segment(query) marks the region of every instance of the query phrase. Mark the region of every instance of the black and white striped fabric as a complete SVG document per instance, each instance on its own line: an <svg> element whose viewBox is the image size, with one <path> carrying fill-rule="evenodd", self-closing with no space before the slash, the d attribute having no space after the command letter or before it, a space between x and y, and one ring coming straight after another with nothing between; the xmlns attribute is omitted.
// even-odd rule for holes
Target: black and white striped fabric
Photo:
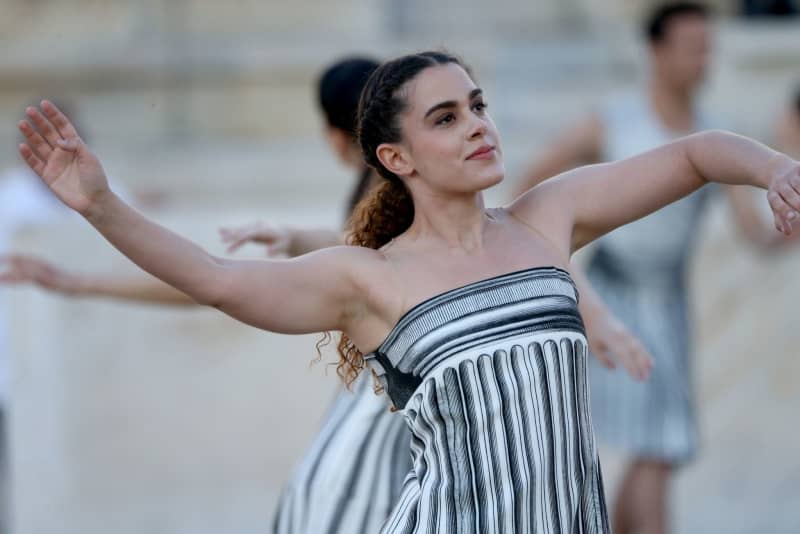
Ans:
<svg viewBox="0 0 800 534"><path fill-rule="evenodd" d="M592 396L592 407L597 434L603 442L629 455L679 464L689 461L698 450L698 437L691 370L690 329L687 279L691 255L701 216L712 189L708 186L637 221L619 228L599 239L587 271L588 278L599 295L609 308L640 340L653 356L654 365L648 380L642 383L634 380L621 368L608 370L591 357L589 370ZM609 161L626 158L672 141L679 134L666 130L643 94L629 95L614 102L602 114L605 137L604 154ZM696 121L699 128L709 128L714 122L698 114Z"/></svg>
<svg viewBox="0 0 800 534"><path fill-rule="evenodd" d="M587 351L582 322L577 310L577 293L566 272L552 268L534 268L479 281L426 300L405 314L378 349L367 357L396 406L401 407L412 433L413 467L405 482L401 498L381 531L385 534L426 533L609 533L600 469L591 424L586 369Z"/></svg>
<svg viewBox="0 0 800 534"><path fill-rule="evenodd" d="M598 436L606 443L630 455L681 464L695 456L699 441L695 414L690 355L690 329L687 279L691 246L707 191L698 192L649 216L617 230L599 240L587 272L588 279L608 307L646 347L653 357L654 365L647 382L637 382L622 369L607 369L592 357L590 364L592 404ZM643 240L649 240L651 247L639 246Z"/></svg>
<svg viewBox="0 0 800 534"><path fill-rule="evenodd" d="M337 396L318 434L284 490L278 508L273 527L273 534L373 534L378 532L398 499L405 477L411 466L409 449L411 437L402 415L391 411L385 396L377 396L372 389L373 379L365 372L350 391L342 390Z"/></svg>

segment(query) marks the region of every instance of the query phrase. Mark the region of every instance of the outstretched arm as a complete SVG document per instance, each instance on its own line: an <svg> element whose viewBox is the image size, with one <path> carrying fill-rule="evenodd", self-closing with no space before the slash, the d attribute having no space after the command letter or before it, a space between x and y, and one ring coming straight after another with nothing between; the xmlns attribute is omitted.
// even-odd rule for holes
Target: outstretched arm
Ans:
<svg viewBox="0 0 800 534"><path fill-rule="evenodd" d="M105 275L71 272L60 268L35 256L14 254L0 257L0 284L31 284L52 292L71 297L101 297L119 300L168 305L196 305L195 301L183 293L161 281L145 274L134 276Z"/></svg>
<svg viewBox="0 0 800 534"><path fill-rule="evenodd" d="M363 307L363 293L356 288L361 278L358 269L380 257L377 252L356 247L339 247L323 250L288 261L233 261L212 256L196 245L144 217L122 201L109 189L105 174L99 161L83 142L68 119L51 103L43 101L41 111L29 107L26 112L33 125L24 120L18 125L26 140L19 148L21 156L64 203L81 214L112 244L143 269L186 294L199 303L214 306L243 322L269 330L286 333L303 333L343 329Z"/></svg>
<svg viewBox="0 0 800 534"><path fill-rule="evenodd" d="M755 186L768 190L767 198L773 211L776 228L787 235L791 234L793 221L797 220L800 207L800 165L790 158L748 138L721 131L711 131L692 135L634 157L616 162L589 166L567 172L534 188L514 202L510 208L515 214L530 224L548 231L562 243L571 243L570 250L562 251L568 254L609 231L642 217L689 194L708 182Z"/></svg>

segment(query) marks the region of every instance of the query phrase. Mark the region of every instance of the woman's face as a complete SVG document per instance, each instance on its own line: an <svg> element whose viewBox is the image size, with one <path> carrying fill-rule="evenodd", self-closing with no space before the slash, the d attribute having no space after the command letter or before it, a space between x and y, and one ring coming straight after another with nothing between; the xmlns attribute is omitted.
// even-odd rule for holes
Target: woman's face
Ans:
<svg viewBox="0 0 800 534"><path fill-rule="evenodd" d="M409 180L409 186L414 188L412 181L417 179L433 190L453 194L473 193L494 185L503 179L504 169L499 137L496 127L487 112L483 94L463 68L455 64L429 67L422 71L401 90L401 96L406 99L407 107L399 119L404 141L396 144L396 149L401 152L407 165L399 174Z"/></svg>

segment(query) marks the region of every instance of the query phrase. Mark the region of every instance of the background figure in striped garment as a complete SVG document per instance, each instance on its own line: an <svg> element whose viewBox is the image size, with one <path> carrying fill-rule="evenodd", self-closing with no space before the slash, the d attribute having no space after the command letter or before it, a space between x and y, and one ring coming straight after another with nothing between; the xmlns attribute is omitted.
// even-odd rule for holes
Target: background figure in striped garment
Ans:
<svg viewBox="0 0 800 534"><path fill-rule="evenodd" d="M110 189L99 159L88 149L67 117L46 100L39 109L29 107L18 127L25 137L19 154L65 204L80 214L112 244L142 268L195 299L252 326L283 333L341 331L340 370L347 379L356 379L367 360L412 429L413 468L383 532L444 532L495 533L531 530L609 532L591 421L586 380L586 344L573 286L565 270L572 252L611 231L691 194L709 182L755 186L767 190L777 229L789 236L800 214L800 163L749 139L720 131L692 135L630 159L577 169L535 187L504 208L486 209L482 191L504 179L499 133L486 110L483 94L457 59L438 52L406 55L381 65L365 86L359 113L359 140L367 162L383 179L358 206L352 220L352 243L360 246L332 247L289 260L232 260L214 256L133 210Z"/></svg>
<svg viewBox="0 0 800 534"><path fill-rule="evenodd" d="M655 360L649 381L637 384L624 374L590 363L593 420L600 438L629 455L629 461L613 503L612 522L616 533L662 534L668 531L669 483L674 468L689 461L696 452L698 442L690 365L690 331L688 318L687 271L700 216L709 192L708 187L598 240L587 268L588 279L611 310L641 340ZM643 25L650 59L650 77L647 86L634 95L619 99L570 129L533 163L518 189L523 190L565 170L587 163L619 160L656 147L694 131L711 127L710 121L697 109L696 96L709 67L711 36L709 14L702 5L685 2L665 4L654 11ZM741 234L762 248L776 248L790 242L763 224L749 191L733 187L725 188ZM645 172L639 179L646 181L651 177Z"/></svg>

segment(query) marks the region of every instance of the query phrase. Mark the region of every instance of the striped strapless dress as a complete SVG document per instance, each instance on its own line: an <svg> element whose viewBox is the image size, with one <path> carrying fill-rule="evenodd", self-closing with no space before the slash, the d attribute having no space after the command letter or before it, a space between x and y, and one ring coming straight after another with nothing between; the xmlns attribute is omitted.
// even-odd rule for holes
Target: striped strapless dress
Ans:
<svg viewBox="0 0 800 534"><path fill-rule="evenodd" d="M411 432L412 469L406 477L400 498L381 531L386 534L415 533L609 533L600 468L592 429L587 378L587 346L582 321L577 308L577 291L567 272L554 268L532 268L483 280L437 295L414 307L401 318L378 349L367 356L368 363L378 375L392 401L403 413Z"/></svg>

